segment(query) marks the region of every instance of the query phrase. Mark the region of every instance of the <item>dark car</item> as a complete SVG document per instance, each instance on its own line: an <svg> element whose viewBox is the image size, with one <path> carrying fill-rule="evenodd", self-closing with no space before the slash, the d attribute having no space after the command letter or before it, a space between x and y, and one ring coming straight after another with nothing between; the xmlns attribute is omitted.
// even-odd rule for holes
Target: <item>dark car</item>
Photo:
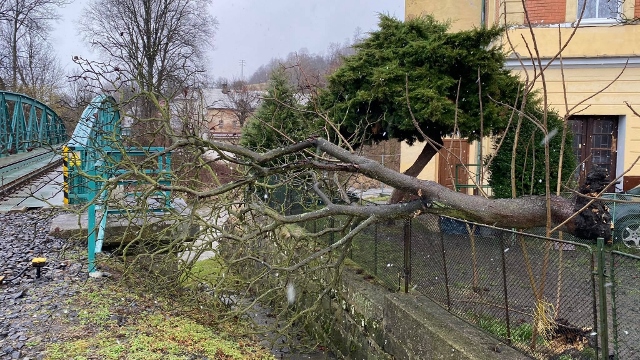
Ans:
<svg viewBox="0 0 640 360"><path fill-rule="evenodd" d="M623 242L627 246L633 248L640 248L640 186L623 193L610 193L602 195L604 198L614 200L608 204L612 218L614 227L613 234L613 242Z"/></svg>

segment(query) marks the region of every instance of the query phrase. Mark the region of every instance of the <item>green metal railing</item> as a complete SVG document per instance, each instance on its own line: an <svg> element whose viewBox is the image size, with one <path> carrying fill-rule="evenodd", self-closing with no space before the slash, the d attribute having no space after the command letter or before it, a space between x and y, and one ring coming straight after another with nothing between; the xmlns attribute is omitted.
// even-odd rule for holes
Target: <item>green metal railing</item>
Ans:
<svg viewBox="0 0 640 360"><path fill-rule="evenodd" d="M88 204L88 264L89 272L96 271L95 254L101 252L107 221L108 214L120 214L134 209L146 212L164 212L171 208L171 192L166 190L156 190L142 193L135 191L137 186L151 182L158 188L164 189L171 184L171 154L161 147L129 148L122 145L121 117L115 99L109 96L96 96L84 111L71 139L63 149L65 201L69 204ZM134 191L124 191L118 202L109 202L111 194L116 187L133 187ZM143 161L136 162L135 157Z"/></svg>
<svg viewBox="0 0 640 360"><path fill-rule="evenodd" d="M469 178L471 180L469 168L479 168L476 172L478 175L481 170L481 164L456 164L455 170L454 181L454 185L455 191L459 191L465 189L481 189L486 194L491 194L491 186L489 185L478 184L479 177L475 178L476 183L468 184ZM459 178L459 174L461 169L463 169L466 176L462 179Z"/></svg>
<svg viewBox="0 0 640 360"><path fill-rule="evenodd" d="M4 91L0 91L0 157L31 150L37 148L62 144L66 139L65 127L62 120L50 107L39 101L22 94Z"/></svg>

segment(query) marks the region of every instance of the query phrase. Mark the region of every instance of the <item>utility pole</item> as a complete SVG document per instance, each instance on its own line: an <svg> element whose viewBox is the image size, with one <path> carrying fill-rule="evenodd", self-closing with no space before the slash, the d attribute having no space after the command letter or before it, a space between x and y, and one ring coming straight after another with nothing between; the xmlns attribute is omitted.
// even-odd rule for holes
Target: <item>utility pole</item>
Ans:
<svg viewBox="0 0 640 360"><path fill-rule="evenodd" d="M239 62L241 67L241 72L240 79L241 81L244 80L243 77L243 70L246 63L247 62L243 59L242 58Z"/></svg>

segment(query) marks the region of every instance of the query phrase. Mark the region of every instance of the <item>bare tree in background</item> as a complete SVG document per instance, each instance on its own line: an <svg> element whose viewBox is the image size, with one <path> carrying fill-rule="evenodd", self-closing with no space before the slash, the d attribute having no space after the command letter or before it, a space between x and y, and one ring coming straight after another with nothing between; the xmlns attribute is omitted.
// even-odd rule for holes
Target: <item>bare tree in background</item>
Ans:
<svg viewBox="0 0 640 360"><path fill-rule="evenodd" d="M51 29L51 22L59 18L57 9L69 2L62 0L13 0L0 3L1 8L0 25L1 29L3 56L0 60L2 65L0 73L7 83L7 87L14 91L24 92L34 97L43 96L43 91L47 92L60 85L61 77L60 65L55 60L51 46L48 42L48 36Z"/></svg>
<svg viewBox="0 0 640 360"><path fill-rule="evenodd" d="M244 81L240 80L234 80L230 82L226 81L222 85L222 91L225 95L224 106L232 111L241 127L243 127L247 120L256 110L260 102L261 92Z"/></svg>
<svg viewBox="0 0 640 360"><path fill-rule="evenodd" d="M63 0L16 0L3 2L2 16L0 19L2 22L2 31L6 46L10 57L7 62L6 68L10 81L9 86L16 91L20 81L25 81L24 74L20 74L21 64L33 54L33 46L39 46L46 42L48 33L51 28L51 22L59 18L57 9L69 2ZM43 59L43 65L49 59Z"/></svg>
<svg viewBox="0 0 640 360"><path fill-rule="evenodd" d="M207 11L209 0L93 0L84 11L80 27L83 38L103 55L115 69L123 74L124 81L130 81L137 93L156 96L160 95L169 99L184 88L192 86L198 82L204 68L205 52L212 42L217 24L217 19ZM147 117L154 113L150 101L143 101L141 112L143 116Z"/></svg>
<svg viewBox="0 0 640 360"><path fill-rule="evenodd" d="M28 34L24 39L23 44L23 56L19 59L18 68L21 86L17 90L42 101L48 102L59 94L64 82L65 76L61 65L55 54L55 50L51 44L40 39L32 34Z"/></svg>
<svg viewBox="0 0 640 360"><path fill-rule="evenodd" d="M104 91L100 88L100 84L91 77L84 73L79 67L71 71L68 75L64 85L58 96L57 102L52 104L52 106L60 116L64 119L69 137L74 129L84 109L91 101L94 97Z"/></svg>
<svg viewBox="0 0 640 360"><path fill-rule="evenodd" d="M358 43L364 38L360 28L356 28L352 39L345 39L343 43L335 42L331 43L324 54L317 54L311 53L305 48L289 53L286 58L273 58L266 64L261 65L249 78L248 83L251 84L266 83L271 76L273 72L283 68L287 70L291 84L297 87L325 86L325 77L337 69L342 63L342 59L346 56L352 55L355 51L353 46Z"/></svg>

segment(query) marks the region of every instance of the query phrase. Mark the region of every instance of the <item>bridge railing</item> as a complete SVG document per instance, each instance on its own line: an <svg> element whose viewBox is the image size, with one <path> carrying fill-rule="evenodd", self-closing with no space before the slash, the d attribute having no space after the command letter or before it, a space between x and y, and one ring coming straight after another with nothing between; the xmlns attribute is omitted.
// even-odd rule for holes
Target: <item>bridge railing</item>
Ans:
<svg viewBox="0 0 640 360"><path fill-rule="evenodd" d="M92 200L88 210L88 254L89 272L96 271L95 260L95 254L101 252L107 225L107 215L112 214L119 214L131 212L157 212L162 213L171 208L171 192L167 190L157 190L141 192L137 191L139 186L143 186L152 182L162 187L170 186L172 180L171 169L171 152L165 153L163 147L152 147L143 149L108 150L104 152L106 161L101 160L96 165L95 169L89 171L87 179L87 197ZM135 173L118 167L125 157L134 157L155 158L155 167L147 167L137 168ZM112 198L114 187L123 187L115 202Z"/></svg>
<svg viewBox="0 0 640 360"><path fill-rule="evenodd" d="M31 150L37 148L62 144L66 139L66 130L63 121L50 107L39 101L22 94L4 91L0 91L0 157Z"/></svg>
<svg viewBox="0 0 640 360"><path fill-rule="evenodd" d="M89 272L95 272L95 254L100 251L106 228L108 214L120 213L132 211L155 212L162 212L171 208L171 192L163 189L170 185L172 180L171 169L171 153L160 147L131 148L123 146L121 120L115 98L108 96L96 96L84 111L71 139L63 149L65 185L65 200L67 204L88 205L88 250ZM142 194L135 189L150 184L159 189ZM127 188L119 194L119 201L113 201L112 196L114 188ZM137 159L144 159L138 163Z"/></svg>
<svg viewBox="0 0 640 360"><path fill-rule="evenodd" d="M113 97L101 95L95 97L85 109L69 141L63 149L64 164L63 169L65 177L65 204L85 204L90 201L88 185L88 174L96 168L96 164L105 157L107 151L119 149L121 141L120 114L116 106L116 101Z"/></svg>

